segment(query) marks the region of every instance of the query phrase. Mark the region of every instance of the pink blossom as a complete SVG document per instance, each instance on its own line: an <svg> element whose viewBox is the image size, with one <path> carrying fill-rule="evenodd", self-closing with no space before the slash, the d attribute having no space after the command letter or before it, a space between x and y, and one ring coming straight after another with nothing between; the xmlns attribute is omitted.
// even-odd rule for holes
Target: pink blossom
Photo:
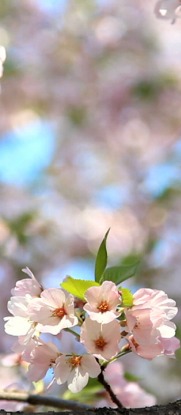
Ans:
<svg viewBox="0 0 181 415"><path fill-rule="evenodd" d="M28 274L31 278L21 280L17 282L15 288L11 292L13 296L10 299L8 303L8 310L14 316L5 317L4 320L6 321L5 325L5 329L6 333L15 336L24 336L24 344L26 344L31 338L35 331L36 323L31 319L29 314L28 307L33 297L39 296L42 290L42 288L30 270L27 268L22 271Z"/></svg>
<svg viewBox="0 0 181 415"><path fill-rule="evenodd" d="M92 320L95 320L100 323L108 323L112 321L118 317L121 313L116 311L118 306L120 303L120 294L118 291L118 289L114 283L110 281L104 281L102 285L89 288L86 292L85 295L87 302L83 308L89 315Z"/></svg>
<svg viewBox="0 0 181 415"><path fill-rule="evenodd" d="M22 360L21 358L21 354L19 353L10 353L12 354L8 354L1 358L0 362L1 362L3 366L7 367L11 367L20 365Z"/></svg>
<svg viewBox="0 0 181 415"><path fill-rule="evenodd" d="M5 326L5 332L8 334L15 336L27 336L28 338L32 336L35 330L35 325L34 321L30 320L28 312L28 307L31 297L28 295L24 296L26 297L18 296L11 297L9 302L8 303L8 309L10 313L14 315L12 318L12 316L6 317L3 319L6 321Z"/></svg>
<svg viewBox="0 0 181 415"><path fill-rule="evenodd" d="M140 288L133 296L133 310L136 306L137 309L149 308L154 309L158 309L165 313L167 317L168 321L169 320L173 319L176 315L178 311L177 307L176 306L176 302L173 300L168 298L167 294L163 291L159 290L155 290L147 288Z"/></svg>
<svg viewBox="0 0 181 415"><path fill-rule="evenodd" d="M152 342L148 340L145 339L145 342L142 342L138 343L134 337L135 336L129 336L128 341L129 339L130 348L131 346L132 351L139 355L139 356L148 360L151 360L156 357L161 355L163 350L163 348L159 340L156 341L152 340Z"/></svg>
<svg viewBox="0 0 181 415"><path fill-rule="evenodd" d="M146 392L135 382L128 382L124 377L124 372L123 367L121 363L117 361L109 364L104 371L104 375L105 379L111 387L113 391L117 397L124 407L131 408L136 408L155 405L156 401L154 396ZM117 406L110 400L110 397L106 394L104 401L98 402L98 406L108 406L114 408Z"/></svg>
<svg viewBox="0 0 181 415"><path fill-rule="evenodd" d="M33 297L39 297L40 294L42 290L42 288L38 281L36 279L33 274L29 269L27 266L26 268L22 270L24 273L28 274L30 278L23 279L16 282L16 284L15 288L11 290L11 294L15 296L24 296L27 294L28 294Z"/></svg>
<svg viewBox="0 0 181 415"><path fill-rule="evenodd" d="M163 348L162 353L170 357L175 357L175 351L180 348L180 340L178 338L174 337L170 339L161 338L160 341Z"/></svg>
<svg viewBox="0 0 181 415"><path fill-rule="evenodd" d="M66 293L61 289L57 289L51 288L44 290L41 294L41 298L36 298L32 299L28 309L29 314L32 320L37 322L37 330L43 333L50 333L55 335L59 333L62 329L67 328L74 326L78 323L78 320L74 313L74 299L72 295Z"/></svg>
<svg viewBox="0 0 181 415"><path fill-rule="evenodd" d="M14 355L15 359L13 359L13 355L9 356L1 356L0 361L0 389L10 393L16 391L22 392L23 391L30 392L30 385L27 381L25 377L25 373L22 367L19 369L16 365L16 357L18 362L18 355ZM10 412L23 411L28 404L21 402L1 400L0 403L0 414L1 410L10 411Z"/></svg>
<svg viewBox="0 0 181 415"><path fill-rule="evenodd" d="M125 311L128 330L130 334L129 338L129 342L134 352L147 359L151 359L164 353L164 346L161 339L171 339L175 334L176 325L170 321L176 314L178 310L175 306L175 301L169 298L163 291L148 289L139 289L134 295L133 306Z"/></svg>
<svg viewBox="0 0 181 415"><path fill-rule="evenodd" d="M120 334L120 327L119 322L115 320L109 323L105 324L101 324L96 321L94 321L89 318L87 318L81 327L81 331L80 340L84 345L88 351L98 358L108 360L115 356L119 351L119 342L121 337Z"/></svg>
<svg viewBox="0 0 181 415"><path fill-rule="evenodd" d="M50 367L54 364L57 357L60 354L57 348L53 343L49 342L50 343L45 343L41 340L39 339L35 339L37 340L32 339L29 343L27 347L22 354L23 359L30 363L28 368L28 372L27 375L29 380L37 382L39 380L43 378Z"/></svg>
<svg viewBox="0 0 181 415"><path fill-rule="evenodd" d="M54 372L57 383L61 385L66 382L67 382L69 390L74 393L80 392L88 383L89 377L94 378L98 376L101 370L99 365L93 356L87 354L83 355L76 355L72 354L71 356L62 355L57 358L55 363Z"/></svg>

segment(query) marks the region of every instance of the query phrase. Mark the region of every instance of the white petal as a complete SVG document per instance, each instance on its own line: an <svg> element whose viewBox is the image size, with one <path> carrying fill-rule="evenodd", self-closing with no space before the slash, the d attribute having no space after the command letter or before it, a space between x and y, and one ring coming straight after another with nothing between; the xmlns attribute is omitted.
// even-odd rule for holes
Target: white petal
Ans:
<svg viewBox="0 0 181 415"><path fill-rule="evenodd" d="M26 335L32 326L32 322L29 321L25 318L17 316L13 317L8 317L4 318L7 320L8 319L7 323L5 323L5 331L6 333L11 335L18 336Z"/></svg>
<svg viewBox="0 0 181 415"><path fill-rule="evenodd" d="M171 338L175 336L175 332L176 328L175 324L172 322L168 321L167 323L162 326L158 328L158 329L160 333L161 337L166 338Z"/></svg>
<svg viewBox="0 0 181 415"><path fill-rule="evenodd" d="M99 365L95 359L92 355L83 355L82 357L81 366L83 367L84 371L88 372L89 376L93 378L97 377L101 371L101 370Z"/></svg>
<svg viewBox="0 0 181 415"><path fill-rule="evenodd" d="M16 316L26 317L27 316L28 298L29 297L25 297L27 298L20 296L10 297L10 301L8 301L8 309L10 313Z"/></svg>
<svg viewBox="0 0 181 415"><path fill-rule="evenodd" d="M68 381L68 389L73 393L77 393L79 392L87 385L89 377L89 374L83 370L81 370L81 367L76 367L76 368L72 370L69 376Z"/></svg>
<svg viewBox="0 0 181 415"><path fill-rule="evenodd" d="M34 275L28 267L24 268L23 267L22 271L32 278L34 281L35 279Z"/></svg>
<svg viewBox="0 0 181 415"><path fill-rule="evenodd" d="M70 366L66 357L62 355L56 359L54 370L55 377L58 384L62 384L66 382L68 378L71 371L71 366Z"/></svg>

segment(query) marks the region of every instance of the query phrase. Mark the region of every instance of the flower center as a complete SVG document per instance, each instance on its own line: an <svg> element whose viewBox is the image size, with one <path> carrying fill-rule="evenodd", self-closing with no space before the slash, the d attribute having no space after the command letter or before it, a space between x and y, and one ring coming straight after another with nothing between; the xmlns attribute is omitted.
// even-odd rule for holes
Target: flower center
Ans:
<svg viewBox="0 0 181 415"><path fill-rule="evenodd" d="M55 309L53 312L52 316L55 317L59 317L61 319L67 314L64 308L65 307L62 307Z"/></svg>
<svg viewBox="0 0 181 415"><path fill-rule="evenodd" d="M107 343L101 335L97 340L94 341L95 344L98 349L103 350L104 350L104 348L107 344Z"/></svg>
<svg viewBox="0 0 181 415"><path fill-rule="evenodd" d="M105 313L103 312L109 311L109 306L108 302L103 300L102 302L101 300L101 302L97 308L100 312Z"/></svg>
<svg viewBox="0 0 181 415"><path fill-rule="evenodd" d="M72 356L69 360L70 365L74 368L75 367L80 366L81 362L82 356Z"/></svg>

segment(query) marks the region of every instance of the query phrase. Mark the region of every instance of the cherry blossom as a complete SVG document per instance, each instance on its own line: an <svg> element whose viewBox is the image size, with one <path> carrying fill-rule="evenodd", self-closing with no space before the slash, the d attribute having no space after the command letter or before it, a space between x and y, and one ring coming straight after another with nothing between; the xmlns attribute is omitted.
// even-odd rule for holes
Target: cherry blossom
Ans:
<svg viewBox="0 0 181 415"><path fill-rule="evenodd" d="M139 289L134 295L133 306L125 311L126 320L128 329L131 335L129 337L129 342L134 352L147 359L151 359L162 354L166 354L166 350L164 347L164 342L166 338L168 340L174 337L176 327L174 323L170 321L177 313L178 310L175 306L175 301L169 298L163 291L147 289ZM173 354L177 347L176 342L170 342L168 347L171 349L169 354Z"/></svg>
<svg viewBox="0 0 181 415"><path fill-rule="evenodd" d="M76 355L72 354L71 356L62 355L57 358L55 364L54 372L56 381L60 385L67 382L68 388L71 392L76 393L81 391L88 383L89 377L96 378L99 374L101 370L99 365L93 356L87 354L83 355Z"/></svg>
<svg viewBox="0 0 181 415"><path fill-rule="evenodd" d="M158 339L156 342L147 340L138 343L133 335L132 335L128 337L129 343L131 350L141 357L147 359L147 360L151 360L156 357L161 355L163 350L163 348L161 344Z"/></svg>
<svg viewBox="0 0 181 415"><path fill-rule="evenodd" d="M43 333L50 333L55 335L59 333L62 329L71 327L75 326L78 322L78 320L74 313L74 299L72 295L66 293L61 289L57 289L51 288L43 291L40 296L42 298L37 298L33 299L29 305L28 311L31 319L37 322L37 330Z"/></svg>
<svg viewBox="0 0 181 415"><path fill-rule="evenodd" d="M58 349L54 344L50 342L46 343L39 339L32 339L29 343L27 347L22 354L23 359L30 363L28 369L27 376L29 380L33 381L37 381L43 378L50 367L54 364L57 357L60 354Z"/></svg>
<svg viewBox="0 0 181 415"><path fill-rule="evenodd" d="M115 356L119 351L119 342L121 338L120 331L120 326L118 321L113 321L109 323L105 324L101 324L96 321L93 321L88 317L83 324L81 330L80 340L84 345L88 351L98 358L108 360Z"/></svg>
<svg viewBox="0 0 181 415"><path fill-rule="evenodd" d="M120 303L120 294L118 291L118 289L114 283L110 281L104 281L102 285L89 288L86 292L85 295L87 302L83 308L89 315L92 320L95 320L100 323L108 323L112 321L117 318L121 314L117 310L117 308Z"/></svg>
<svg viewBox="0 0 181 415"><path fill-rule="evenodd" d="M12 289L11 292L12 295L23 296L27 294L28 294L33 297L39 297L40 293L41 295L42 288L38 281L36 279L33 274L27 266L26 268L22 270L24 273L28 274L31 279L23 279L16 282L16 284L15 288Z"/></svg>
<svg viewBox="0 0 181 415"><path fill-rule="evenodd" d="M15 336L24 336L24 340L25 342L34 335L36 324L32 319L31 321L28 311L29 301L30 303L31 297L28 295L24 296L26 297L18 296L11 297L9 302L8 303L8 309L11 314L13 314L13 318L12 316L6 317L3 319L6 321L5 326L5 332L8 334Z"/></svg>
<svg viewBox="0 0 181 415"><path fill-rule="evenodd" d="M175 357L175 351L180 348L180 340L178 338L174 337L170 338L172 339L161 338L159 339L163 348L162 353L170 357Z"/></svg>
<svg viewBox="0 0 181 415"><path fill-rule="evenodd" d="M161 290L155 290L147 288L142 288L133 294L133 307L136 307L140 309L147 308L156 308L166 313L168 319L170 319L174 318L178 311L175 301L169 298L165 292Z"/></svg>
<svg viewBox="0 0 181 415"><path fill-rule="evenodd" d="M31 338L34 334L36 326L36 322L30 318L28 308L31 301L33 297L39 297L42 290L41 286L32 273L28 267L22 270L28 274L30 278L20 280L16 282L16 286L11 290L12 296L8 304L8 309L11 314L13 314L13 317L5 317L4 320L6 321L5 326L5 332L14 336L23 336L23 344L25 345Z"/></svg>

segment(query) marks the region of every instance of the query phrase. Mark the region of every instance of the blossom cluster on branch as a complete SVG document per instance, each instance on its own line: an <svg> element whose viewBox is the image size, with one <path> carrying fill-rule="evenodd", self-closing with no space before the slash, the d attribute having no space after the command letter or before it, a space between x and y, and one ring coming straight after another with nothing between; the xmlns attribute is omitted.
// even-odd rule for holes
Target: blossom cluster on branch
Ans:
<svg viewBox="0 0 181 415"><path fill-rule="evenodd" d="M53 370L52 382L62 385L67 382L68 389L73 393L78 393L86 386L90 378L100 378L110 364L126 354L132 352L146 359L150 360L160 355L174 356L175 352L180 346L180 342L175 336L176 325L171 321L176 315L178 310L174 300L169 299L165 291L142 288L133 293L119 284L132 275L132 271L121 266L107 268L107 256L106 243L108 231L99 248L96 260L95 273L95 281L77 280L70 277L65 278L60 288L52 288L44 289L39 283L28 268L23 270L30 277L17 282L7 307L12 316L5 317L5 332L11 335L18 336L18 340L13 349L16 352L21 354L22 359L29 363L27 375L30 380L36 382L44 378L49 368ZM53 335L56 340L56 344L42 339L48 335Z"/></svg>

